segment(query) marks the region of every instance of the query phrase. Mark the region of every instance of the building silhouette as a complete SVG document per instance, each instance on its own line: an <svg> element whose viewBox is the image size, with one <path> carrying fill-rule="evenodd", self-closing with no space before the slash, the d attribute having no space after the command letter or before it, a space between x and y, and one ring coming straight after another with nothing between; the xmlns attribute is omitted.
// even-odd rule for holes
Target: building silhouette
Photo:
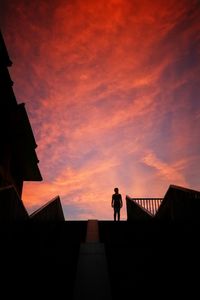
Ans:
<svg viewBox="0 0 200 300"><path fill-rule="evenodd" d="M33 213L29 215L21 199L22 190L24 181L41 181L42 177L38 167L38 160L35 151L37 147L24 103L18 105L12 88L13 83L7 69L12 65L1 32L0 35L0 132L1 136L0 159L0 236L1 240L0 255L0 270L1 274L0 289L4 299L16 298L25 299L33 298L54 299L139 299L166 299L187 297L191 299L198 299L200 295L199 290L199 275L200 261L199 230L200 192L171 184L163 198L136 198L126 197L127 221L114 222L97 220L75 221L69 221L65 220L61 203L58 195Z"/></svg>
<svg viewBox="0 0 200 300"><path fill-rule="evenodd" d="M200 192L190 189L174 185L170 185L164 197L165 198L132 198L126 195L127 209L127 219L132 221L137 220L150 220L152 219L170 221L182 221L198 222L199 218L200 204Z"/></svg>
<svg viewBox="0 0 200 300"><path fill-rule="evenodd" d="M1 32L0 33L0 97L1 101L0 120L1 140L0 157L0 187L3 187L7 185L13 185L16 189L20 197L22 193L23 181L41 181L42 179L38 166L38 159L35 150L37 146L34 137L25 107L24 103L18 104L15 97L12 86L13 86L13 82L10 77L8 69L12 64L7 51Z"/></svg>

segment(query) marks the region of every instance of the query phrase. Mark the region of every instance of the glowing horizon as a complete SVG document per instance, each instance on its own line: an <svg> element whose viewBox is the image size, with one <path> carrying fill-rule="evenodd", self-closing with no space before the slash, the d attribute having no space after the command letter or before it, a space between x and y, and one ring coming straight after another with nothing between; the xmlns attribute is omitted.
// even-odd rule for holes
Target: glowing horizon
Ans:
<svg viewBox="0 0 200 300"><path fill-rule="evenodd" d="M186 1L171 0L167 1L160 0L150 1L146 0L74 1L57 0L52 3L37 0L28 3L24 0L18 0L3 4L2 14L0 24L13 66L9 69L14 85L14 90L18 103L25 102L30 121L38 147L36 151L40 161L39 166L44 182L26 182L24 186L23 202L30 213L57 195L60 196L66 220L73 219L113 219L113 212L111 208L111 197L114 188L118 186L123 198L124 205L121 218L126 219L125 196L138 197L163 197L170 184L180 185L199 190L199 180L200 148L199 139L200 117L200 61L200 2L196 0Z"/></svg>

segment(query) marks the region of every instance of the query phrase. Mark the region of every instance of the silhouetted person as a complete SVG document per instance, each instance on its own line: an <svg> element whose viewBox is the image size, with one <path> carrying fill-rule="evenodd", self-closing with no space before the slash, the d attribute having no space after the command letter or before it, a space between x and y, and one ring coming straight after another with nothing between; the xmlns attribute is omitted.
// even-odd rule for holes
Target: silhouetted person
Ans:
<svg viewBox="0 0 200 300"><path fill-rule="evenodd" d="M116 221L116 215L117 217L118 222L120 219L120 209L121 209L123 205L122 198L121 194L119 194L119 190L120 189L116 188L114 190L115 193L112 196L112 200L111 205L114 209L114 221Z"/></svg>

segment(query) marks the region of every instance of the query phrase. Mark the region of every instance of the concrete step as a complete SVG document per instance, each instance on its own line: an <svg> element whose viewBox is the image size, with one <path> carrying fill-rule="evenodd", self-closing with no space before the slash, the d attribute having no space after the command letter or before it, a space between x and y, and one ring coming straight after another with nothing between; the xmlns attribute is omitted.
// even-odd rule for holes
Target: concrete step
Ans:
<svg viewBox="0 0 200 300"><path fill-rule="evenodd" d="M78 263L77 271L77 275L75 284L74 295L74 300L80 300L84 299L93 300L111 300L111 292L109 278L108 274L107 263L104 244L99 242L98 220L88 220L87 233L86 238L86 242L81 244Z"/></svg>

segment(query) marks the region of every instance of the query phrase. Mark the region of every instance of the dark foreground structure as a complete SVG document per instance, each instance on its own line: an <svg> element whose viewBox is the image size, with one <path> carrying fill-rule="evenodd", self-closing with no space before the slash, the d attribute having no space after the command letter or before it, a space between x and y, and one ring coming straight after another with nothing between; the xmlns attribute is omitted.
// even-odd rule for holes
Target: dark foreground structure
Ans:
<svg viewBox="0 0 200 300"><path fill-rule="evenodd" d="M11 64L3 39L0 33L0 130L1 134L0 165L0 269L1 276L0 287L2 299L95 299L163 299L183 298L196 299L200 298L199 285L200 253L199 239L200 233L199 221L200 203L200 192L173 185L170 185L164 198L134 198L126 197L127 221L114 222L93 220L83 221L65 221L59 195L29 216L21 198L23 181L30 180L42 180L35 151L36 145L27 114L24 105L17 104L12 88L12 83L7 69Z"/></svg>

